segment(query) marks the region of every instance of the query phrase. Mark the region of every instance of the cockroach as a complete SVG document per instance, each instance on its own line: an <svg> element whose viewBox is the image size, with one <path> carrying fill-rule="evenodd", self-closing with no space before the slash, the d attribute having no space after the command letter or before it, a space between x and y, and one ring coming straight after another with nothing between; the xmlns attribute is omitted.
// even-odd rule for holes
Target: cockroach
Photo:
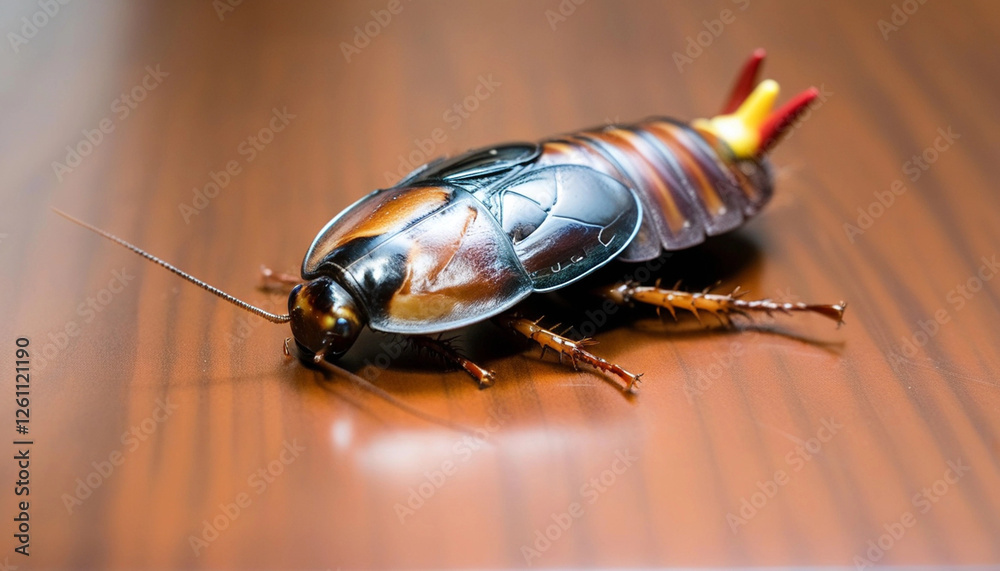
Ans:
<svg viewBox="0 0 1000 571"><path fill-rule="evenodd" d="M402 335L462 368L483 387L493 384L495 373L465 358L435 334L490 319L577 365L582 363L620 379L624 390L632 392L641 377L588 351L591 341L569 339L512 310L530 294L564 289L613 260L643 263L665 252L687 248L736 228L760 211L773 194L772 170L766 155L817 97L816 88L806 90L772 113L779 86L774 80L757 81L765 52L757 49L744 66L720 115L687 123L657 116L634 124L594 128L533 143L511 143L483 148L424 164L392 187L371 192L331 220L319 233L304 256L300 279L265 271L264 278L291 287L287 314L274 314L233 297L108 232L63 215L247 311L275 323L289 323L299 357L307 364L333 363L347 352L366 325L375 331ZM653 306L676 317L676 310L710 313L727 323L731 315L756 311L813 312L841 322L846 304L812 304L741 300L737 291L727 295L688 292L624 282L605 286L599 293L616 304Z"/></svg>

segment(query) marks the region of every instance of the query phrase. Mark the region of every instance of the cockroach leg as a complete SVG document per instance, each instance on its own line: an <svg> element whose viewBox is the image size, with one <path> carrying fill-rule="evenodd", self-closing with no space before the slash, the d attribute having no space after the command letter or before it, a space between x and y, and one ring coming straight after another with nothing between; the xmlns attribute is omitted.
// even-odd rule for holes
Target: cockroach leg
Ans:
<svg viewBox="0 0 1000 571"><path fill-rule="evenodd" d="M653 286L640 286L629 283L620 283L601 290L600 294L618 304L625 305L640 303L655 306L658 310L665 309L676 319L676 309L688 310L701 321L701 312L711 313L725 325L729 325L731 316L737 314L747 316L751 312L764 312L768 314L779 311L789 314L793 312L811 312L836 320L838 326L842 324L846 303L842 301L836 304L816 304L777 302L769 299L757 300L744 300L739 298L748 293L737 288L731 293L723 295L704 292L693 293Z"/></svg>
<svg viewBox="0 0 1000 571"><path fill-rule="evenodd" d="M435 353L447 361L460 367L478 382L481 389L493 386L495 379L495 373L491 370L482 367L460 354L454 347L451 341L424 335L415 335L407 338L416 348L426 349Z"/></svg>
<svg viewBox="0 0 1000 571"><path fill-rule="evenodd" d="M260 289L271 292L278 292L288 294L297 285L304 282L301 278L292 274L276 272L261 264L260 269Z"/></svg>
<svg viewBox="0 0 1000 571"><path fill-rule="evenodd" d="M516 333L537 343L542 349L542 356L546 350L552 350L558 355L561 363L566 357L576 370L580 363L588 365L599 371L615 375L624 382L623 391L629 393L635 393L639 385L641 375L630 373L618 365L610 362L587 351L584 347L596 344L594 340L587 338L577 341L567 338L539 325L540 319L533 321L516 315L504 314L494 319L503 327L508 328Z"/></svg>

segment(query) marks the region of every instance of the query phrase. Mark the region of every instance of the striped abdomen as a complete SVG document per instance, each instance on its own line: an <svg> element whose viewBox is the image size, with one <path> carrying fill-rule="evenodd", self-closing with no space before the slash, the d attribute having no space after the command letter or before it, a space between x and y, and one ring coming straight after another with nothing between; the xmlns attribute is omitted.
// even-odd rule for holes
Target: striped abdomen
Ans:
<svg viewBox="0 0 1000 571"><path fill-rule="evenodd" d="M758 212L773 194L768 164L763 158L735 160L726 146L709 133L672 120L656 118L634 125L587 130L543 142L539 165L574 164L590 166L618 180L636 191L643 205L643 221L638 235L620 257L627 261L643 261L659 256L662 250L678 250L700 243L708 236L724 233L741 225L743 221Z"/></svg>

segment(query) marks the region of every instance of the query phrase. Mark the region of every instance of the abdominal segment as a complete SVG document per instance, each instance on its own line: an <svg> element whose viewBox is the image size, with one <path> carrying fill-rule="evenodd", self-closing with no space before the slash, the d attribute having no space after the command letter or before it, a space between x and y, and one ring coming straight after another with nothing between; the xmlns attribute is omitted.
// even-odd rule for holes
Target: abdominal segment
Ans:
<svg viewBox="0 0 1000 571"><path fill-rule="evenodd" d="M750 179L713 136L669 119L652 119L635 125L586 130L543 142L539 165L574 164L588 166L615 178L636 191L643 205L644 214L639 233L620 258L626 261L641 261L657 257L662 250L683 249L702 242L706 236L724 233L741 225L745 217L756 213L770 195L769 187L761 189Z"/></svg>

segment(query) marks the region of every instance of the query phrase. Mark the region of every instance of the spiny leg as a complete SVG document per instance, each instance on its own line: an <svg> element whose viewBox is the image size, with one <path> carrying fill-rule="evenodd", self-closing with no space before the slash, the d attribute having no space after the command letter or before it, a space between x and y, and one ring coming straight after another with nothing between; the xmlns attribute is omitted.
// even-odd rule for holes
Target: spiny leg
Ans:
<svg viewBox="0 0 1000 571"><path fill-rule="evenodd" d="M292 274L276 272L261 264L260 269L260 274L261 282L259 287L263 290L273 292L290 293L295 286L304 282L301 278Z"/></svg>
<svg viewBox="0 0 1000 571"><path fill-rule="evenodd" d="M655 306L658 312L662 309L666 309L676 321L676 309L688 310L701 320L700 311L711 313L725 325L729 325L731 314L746 315L750 312L764 312L770 314L779 311L789 314L793 312L812 312L837 321L838 326L842 324L846 303L842 301L837 304L816 304L777 302L769 299L757 300L747 300L739 299L748 292L741 292L738 287L732 293L724 295L709 293L705 291L696 293L660 288L658 283L655 287L637 285L628 283L620 283L601 290L601 294L619 304L625 305L637 302Z"/></svg>
<svg viewBox="0 0 1000 571"><path fill-rule="evenodd" d="M541 346L543 357L546 350L551 349L559 355L560 362L567 356L576 370L579 364L584 363L599 371L614 374L625 383L623 390L627 392L634 392L640 383L640 375L632 374L621 367L591 353L583 348L597 343L591 339L584 339L577 341L567 338L539 325L540 319L533 321L515 315L505 314L495 318L499 324L533 341Z"/></svg>
<svg viewBox="0 0 1000 571"><path fill-rule="evenodd" d="M413 345L420 349L430 350L446 360L460 367L478 382L480 389L492 386L495 380L495 373L478 365L462 355L455 349L450 341L423 335L415 335L407 338Z"/></svg>

